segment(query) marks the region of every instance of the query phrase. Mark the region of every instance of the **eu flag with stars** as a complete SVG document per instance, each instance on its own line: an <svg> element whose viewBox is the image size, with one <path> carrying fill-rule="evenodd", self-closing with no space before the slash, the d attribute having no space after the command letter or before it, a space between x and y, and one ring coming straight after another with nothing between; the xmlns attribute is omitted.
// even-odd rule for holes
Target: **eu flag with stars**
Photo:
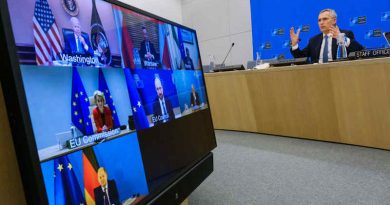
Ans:
<svg viewBox="0 0 390 205"><path fill-rule="evenodd" d="M72 86L71 108L72 116L72 122L83 134L84 135L89 135L93 134L92 121L91 123L89 108L90 103L84 87L76 67L73 67Z"/></svg>
<svg viewBox="0 0 390 205"><path fill-rule="evenodd" d="M125 76L129 95L132 108L133 116L136 129L139 130L147 128L149 128L149 123L147 119L143 105L142 105L138 90L137 89L135 82L130 71L130 69L124 69Z"/></svg>
<svg viewBox="0 0 390 205"><path fill-rule="evenodd" d="M99 83L98 87L100 91L104 93L106 103L110 109L112 113L113 122L114 128L118 128L120 125L119 120L115 107L114 103L105 79L103 72L101 68L99 68Z"/></svg>
<svg viewBox="0 0 390 205"><path fill-rule="evenodd" d="M55 205L85 205L85 200L75 174L73 170L73 167L66 155L55 159L54 162L54 168L55 178L54 182L55 200Z"/></svg>

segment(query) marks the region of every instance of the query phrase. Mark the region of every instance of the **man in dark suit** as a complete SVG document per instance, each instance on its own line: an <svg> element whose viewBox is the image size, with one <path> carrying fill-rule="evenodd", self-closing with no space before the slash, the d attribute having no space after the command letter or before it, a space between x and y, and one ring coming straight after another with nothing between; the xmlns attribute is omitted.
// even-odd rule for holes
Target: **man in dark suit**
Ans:
<svg viewBox="0 0 390 205"><path fill-rule="evenodd" d="M98 175L98 179L100 186L99 186L94 189L95 203L97 205L119 205L123 204L119 201L119 196L115 181L113 180L108 180L108 176L106 171L104 167L99 167L97 175Z"/></svg>
<svg viewBox="0 0 390 205"><path fill-rule="evenodd" d="M142 27L142 31L144 39L141 43L140 50L140 54L142 66L145 68L157 68L159 59L157 53L153 44L150 40L146 29L145 27Z"/></svg>
<svg viewBox="0 0 390 205"><path fill-rule="evenodd" d="M81 31L81 27L78 18L74 17L73 16L70 20L70 21L72 25L73 32L67 33L69 34L64 35L65 44L64 53L69 54L76 54L93 56L94 52L91 45L88 35L83 35Z"/></svg>
<svg viewBox="0 0 390 205"><path fill-rule="evenodd" d="M164 97L163 88L160 79L156 77L155 80L155 86L157 94L157 96L153 105L153 111L152 122L156 125L166 122L170 120L175 119L175 116L173 110L172 105L169 99Z"/></svg>
<svg viewBox="0 0 390 205"><path fill-rule="evenodd" d="M190 56L190 53L188 48L185 48L185 51L186 55L184 59L183 58L184 64L184 68L187 70L194 70L194 66L193 61Z"/></svg>
<svg viewBox="0 0 390 205"><path fill-rule="evenodd" d="M347 53L362 50L363 48L355 39L352 31L344 30L339 29L336 24L337 20L337 16L336 12L332 9L323 9L319 14L318 21L318 25L320 29L321 33L315 36L310 39L308 45L302 50L298 47L299 37L300 30L298 29L296 34L293 27L290 30L290 36L292 47L290 51L295 58L308 57L309 62L314 63L326 63L332 61L336 59L337 51L337 43L345 43L347 49Z"/></svg>
<svg viewBox="0 0 390 205"><path fill-rule="evenodd" d="M192 84L191 94L190 95L191 107L198 106L200 105L200 101L199 96L195 89L194 85Z"/></svg>

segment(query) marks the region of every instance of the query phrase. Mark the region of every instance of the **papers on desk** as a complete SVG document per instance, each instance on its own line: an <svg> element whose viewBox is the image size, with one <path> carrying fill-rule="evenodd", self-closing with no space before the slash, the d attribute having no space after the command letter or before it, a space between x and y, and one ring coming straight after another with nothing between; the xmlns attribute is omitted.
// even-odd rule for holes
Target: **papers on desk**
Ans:
<svg viewBox="0 0 390 205"><path fill-rule="evenodd" d="M270 64L268 63L265 63L257 65L253 68L258 69L265 69L270 68Z"/></svg>
<svg viewBox="0 0 390 205"><path fill-rule="evenodd" d="M131 205L136 199L136 197L134 197L127 199L124 203L123 201L123 205Z"/></svg>

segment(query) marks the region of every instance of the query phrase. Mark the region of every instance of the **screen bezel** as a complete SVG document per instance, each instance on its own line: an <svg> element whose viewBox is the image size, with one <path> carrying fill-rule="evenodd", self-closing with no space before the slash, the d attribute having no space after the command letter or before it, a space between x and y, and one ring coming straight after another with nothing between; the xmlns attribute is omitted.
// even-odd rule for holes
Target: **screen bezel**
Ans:
<svg viewBox="0 0 390 205"><path fill-rule="evenodd" d="M11 17L8 8L8 4L7 0L0 0L0 30L0 41L6 42L0 45L1 50L9 52L1 52L2 70L2 74L0 78L2 86L12 134L15 149L24 189L26 200L28 204L48 204L45 186L43 182L43 177L30 116L29 112L20 68L21 64L17 55L17 50L11 23ZM199 42L196 31L195 30L177 23L115 0L102 0L108 3L121 7L172 25L194 32L196 41ZM188 170L196 164L196 160L194 163L190 164L172 178L163 183L165 187L152 191L149 198L151 200L176 180L187 170ZM201 56L198 42L197 47L199 54L199 58L203 79L205 79L203 69ZM208 105L208 114L211 121L211 109ZM205 96L208 102L207 88L205 89Z"/></svg>
<svg viewBox="0 0 390 205"><path fill-rule="evenodd" d="M390 32L383 32L383 36L385 39L389 47L390 45Z"/></svg>

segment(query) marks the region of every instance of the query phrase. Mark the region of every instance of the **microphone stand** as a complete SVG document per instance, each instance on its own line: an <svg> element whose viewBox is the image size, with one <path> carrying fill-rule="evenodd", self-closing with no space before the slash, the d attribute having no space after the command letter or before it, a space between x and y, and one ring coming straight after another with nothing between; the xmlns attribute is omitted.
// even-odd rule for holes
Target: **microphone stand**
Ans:
<svg viewBox="0 0 390 205"><path fill-rule="evenodd" d="M232 44L224 59L221 64L221 67L225 67L224 62L225 64L225 61L230 53L232 49L235 44L236 43L232 43Z"/></svg>

